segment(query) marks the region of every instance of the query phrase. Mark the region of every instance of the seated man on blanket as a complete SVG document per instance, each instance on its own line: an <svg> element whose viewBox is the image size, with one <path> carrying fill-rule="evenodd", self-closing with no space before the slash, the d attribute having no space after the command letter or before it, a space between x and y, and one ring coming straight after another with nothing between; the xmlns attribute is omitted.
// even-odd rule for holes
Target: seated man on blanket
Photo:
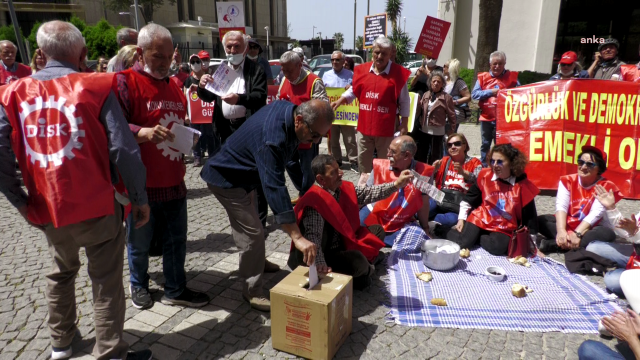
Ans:
<svg viewBox="0 0 640 360"><path fill-rule="evenodd" d="M413 184L409 183L386 199L364 207L360 212L361 224L371 225L378 224L382 225L386 234L384 241L386 245L392 246L399 230L406 224L415 220L416 215L422 228L429 235L429 196L421 193ZM366 185L371 186L378 185L394 181L406 170L413 170L425 177L431 176L435 167L417 161L413 159L417 149L415 141L408 135L396 137L390 145L387 152L388 159L373 159L373 172L369 175Z"/></svg>
<svg viewBox="0 0 640 360"><path fill-rule="evenodd" d="M371 187L362 186L356 187L350 182L342 181L343 174L334 158L330 155L321 154L314 158L311 165L316 182L299 200L294 209L298 225L304 237L317 245L316 263L318 271L324 273L332 271L354 276L354 288L363 289L370 285L374 269L372 263L377 259L380 249L385 246L381 239L384 237L384 230L378 225L367 227L361 226L358 217L358 210L360 206L386 198L408 184L414 178L408 170L401 173L393 182ZM288 262L289 266L292 270L303 263L303 254L292 246Z"/></svg>

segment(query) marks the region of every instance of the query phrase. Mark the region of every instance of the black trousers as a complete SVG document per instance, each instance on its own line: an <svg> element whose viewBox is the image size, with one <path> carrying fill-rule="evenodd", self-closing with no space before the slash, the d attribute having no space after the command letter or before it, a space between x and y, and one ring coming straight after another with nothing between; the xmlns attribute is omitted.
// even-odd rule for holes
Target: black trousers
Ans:
<svg viewBox="0 0 640 360"><path fill-rule="evenodd" d="M417 145L417 151L414 157L415 160L429 164L441 159L443 155L443 140L444 136L432 135L423 132L418 129L412 132L411 135L414 139Z"/></svg>
<svg viewBox="0 0 640 360"><path fill-rule="evenodd" d="M586 248L588 244L594 241L611 242L615 241L616 235L612 229L598 225L585 232L580 242L580 248ZM538 216L539 233L549 240L555 240L557 235L556 224L556 216L547 214Z"/></svg>
<svg viewBox="0 0 640 360"><path fill-rule="evenodd" d="M498 232L493 232L482 229L471 223L465 222L462 232L458 232L454 227L447 233L447 239L456 243L462 248L471 248L479 242L481 247L491 254L497 256L506 255L511 236Z"/></svg>

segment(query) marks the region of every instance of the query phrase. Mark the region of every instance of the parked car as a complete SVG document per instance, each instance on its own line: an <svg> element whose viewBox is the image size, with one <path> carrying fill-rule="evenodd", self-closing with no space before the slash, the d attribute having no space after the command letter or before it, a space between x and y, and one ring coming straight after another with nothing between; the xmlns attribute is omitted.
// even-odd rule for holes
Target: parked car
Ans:
<svg viewBox="0 0 640 360"><path fill-rule="evenodd" d="M320 65L313 69L313 73L319 77L320 78L322 78L324 74L332 69L332 65L330 64L322 64L324 65Z"/></svg>
<svg viewBox="0 0 640 360"><path fill-rule="evenodd" d="M422 60L415 60L413 61L409 61L404 63L403 66L411 71L411 76L415 76L416 73L418 69L422 64Z"/></svg>
<svg viewBox="0 0 640 360"><path fill-rule="evenodd" d="M310 68L315 70L315 68L321 65L327 64L331 64L331 54L325 54L323 55L318 55L313 57L309 63ZM364 63L364 62L361 56L350 54L345 54L346 57L351 57L354 61L354 66L356 66Z"/></svg>

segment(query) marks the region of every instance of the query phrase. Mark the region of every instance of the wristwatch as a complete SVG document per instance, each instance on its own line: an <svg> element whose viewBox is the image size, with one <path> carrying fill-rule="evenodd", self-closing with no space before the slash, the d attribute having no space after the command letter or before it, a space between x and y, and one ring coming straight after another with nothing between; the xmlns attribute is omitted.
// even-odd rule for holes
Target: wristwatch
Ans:
<svg viewBox="0 0 640 360"><path fill-rule="evenodd" d="M574 231L574 232L579 239L582 239L583 235L582 233L578 231Z"/></svg>

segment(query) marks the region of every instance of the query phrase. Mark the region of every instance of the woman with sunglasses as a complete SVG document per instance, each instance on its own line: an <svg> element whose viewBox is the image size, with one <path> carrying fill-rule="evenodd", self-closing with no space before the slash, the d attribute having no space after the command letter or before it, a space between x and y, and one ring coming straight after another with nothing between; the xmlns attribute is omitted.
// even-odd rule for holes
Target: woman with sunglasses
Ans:
<svg viewBox="0 0 640 360"><path fill-rule="evenodd" d="M445 127L448 121L450 125L449 134L452 133L456 126L456 117L453 99L449 94L444 91L446 81L443 73L439 71L433 71L429 78L430 90L426 91L421 99L422 115L419 127L411 133L418 146L418 150L415 155L414 159L421 162L430 164L442 158L443 154L443 139L446 132Z"/></svg>
<svg viewBox="0 0 640 360"><path fill-rule="evenodd" d="M460 208L459 204L472 185L476 183L477 176L483 167L481 161L474 157L468 156L469 146L466 137L462 134L454 133L449 136L446 144L448 155L432 164L437 169L434 176L435 184L439 190L445 192L445 197L442 203L437 203L434 199L430 199L429 220L436 222L435 232L436 236L446 236L446 233L458 222L458 215Z"/></svg>
<svg viewBox="0 0 640 360"><path fill-rule="evenodd" d="M577 161L578 165L577 174L567 175L560 177L556 199L556 215L541 215L538 219L540 227L540 233L547 239L541 239L539 249L544 253L554 251L558 248L566 250L584 248L590 243L596 240L604 242L613 242L616 236L613 230L607 227L599 225L601 218L606 214L606 210L596 196L596 184L603 186L606 190L614 193L617 202L622 199L622 195L614 183L601 176L606 170L606 155L601 150L591 146L583 146Z"/></svg>
<svg viewBox="0 0 640 360"><path fill-rule="evenodd" d="M490 168L485 168L480 171L475 182L471 187L460 204L460 209L457 225L448 232L447 238L459 244L461 248L470 248L479 242L481 247L491 254L496 255L506 255L510 241L515 230L521 225L527 226L533 238L538 234L537 214L534 198L540 191L528 178L524 171L527 163L527 158L521 151L509 144L502 144L494 147L489 151Z"/></svg>
<svg viewBox="0 0 640 360"><path fill-rule="evenodd" d="M550 80L566 80L580 78L589 78L589 75L587 71L582 69L582 67L578 61L578 57L576 53L572 51L568 51L563 54L561 59L558 65L557 73L550 78Z"/></svg>

